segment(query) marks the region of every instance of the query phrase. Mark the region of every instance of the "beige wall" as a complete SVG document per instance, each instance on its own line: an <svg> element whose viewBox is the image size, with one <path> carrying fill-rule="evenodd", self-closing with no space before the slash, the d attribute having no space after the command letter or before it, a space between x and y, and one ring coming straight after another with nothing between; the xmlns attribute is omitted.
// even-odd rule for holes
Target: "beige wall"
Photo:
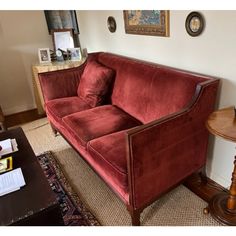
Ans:
<svg viewBox="0 0 236 236"><path fill-rule="evenodd" d="M89 52L98 51L107 51L138 58L189 70L216 76L222 78L222 87L219 102L219 107L223 107L231 105L236 105L236 26L236 11L201 11L205 18L206 22L206 27L203 33L198 37L193 38L186 33L185 26L185 20L190 11L170 11L170 38L150 36L132 35L125 34L124 28L123 11L78 11L77 15L80 28L80 39L82 47L87 48ZM230 186L230 181L233 165L233 157L235 153L235 144L219 139L210 138L214 145L210 152L207 166L209 175L212 179L226 187ZM107 28L107 17L111 15L115 17L117 24L117 31L114 33L110 33Z"/></svg>
<svg viewBox="0 0 236 236"><path fill-rule="evenodd" d="M38 62L38 48L51 47L52 41L48 33L45 19L43 11L0 11L0 50L1 54L0 59L0 101L4 114L10 114L35 108L35 104L32 86L31 63Z"/></svg>

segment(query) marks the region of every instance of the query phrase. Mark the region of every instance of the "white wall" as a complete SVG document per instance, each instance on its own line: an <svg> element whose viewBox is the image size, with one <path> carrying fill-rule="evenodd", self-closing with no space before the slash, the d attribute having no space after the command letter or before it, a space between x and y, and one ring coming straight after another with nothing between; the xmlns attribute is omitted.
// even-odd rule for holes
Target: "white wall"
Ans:
<svg viewBox="0 0 236 236"><path fill-rule="evenodd" d="M222 86L219 98L219 108L236 104L236 11L200 11L204 16L206 23L205 31L198 37L192 37L188 35L185 29L185 20L190 11L170 11L170 38L163 37L135 35L125 34L124 28L123 11L77 11L77 16L80 29L80 40L83 48L87 48L88 52L101 51L106 51L138 58L180 68L215 76L222 78ZM235 153L235 144L223 140L219 138L211 138L211 142L209 156L207 166L209 176L217 182L226 187L230 186L230 180L233 167L233 157ZM115 17L117 24L117 31L114 33L110 33L107 28L107 19L109 15Z"/></svg>
<svg viewBox="0 0 236 236"><path fill-rule="evenodd" d="M45 17L43 11L0 11L0 53L1 51L0 60L0 104L5 115L35 108L35 104L32 85L32 78L31 67L32 63L38 62L38 48L52 47L52 41L51 37L48 33Z"/></svg>

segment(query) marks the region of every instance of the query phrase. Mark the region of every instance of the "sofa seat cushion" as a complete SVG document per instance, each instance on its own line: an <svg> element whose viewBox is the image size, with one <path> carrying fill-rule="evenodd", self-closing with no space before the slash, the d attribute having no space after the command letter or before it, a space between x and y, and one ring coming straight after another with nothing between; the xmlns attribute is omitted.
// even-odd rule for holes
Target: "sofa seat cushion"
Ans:
<svg viewBox="0 0 236 236"><path fill-rule="evenodd" d="M114 71L100 64L95 61L88 61L88 62L82 75L78 88L77 92L79 97L80 97L85 101L92 107L97 107L95 106L102 105L106 101L106 97L109 96L109 92L114 76Z"/></svg>
<svg viewBox="0 0 236 236"><path fill-rule="evenodd" d="M92 140L87 144L87 149L91 156L98 165L102 167L107 175L108 173L110 179L115 185L119 185L122 189L127 191L128 186L127 173L126 147L126 131L128 130L124 130L112 134L106 135L102 137Z"/></svg>
<svg viewBox="0 0 236 236"><path fill-rule="evenodd" d="M130 128L141 124L142 123L131 116L115 106L109 105L104 105L70 115L63 118L64 125L71 133L75 137L80 141L81 145L86 146L87 142L93 139L109 134Z"/></svg>
<svg viewBox="0 0 236 236"><path fill-rule="evenodd" d="M61 122L63 117L71 114L74 113L92 108L80 98L76 96L73 97L70 97L62 98L51 100L47 102L45 104L48 115L52 116L56 121L60 123Z"/></svg>

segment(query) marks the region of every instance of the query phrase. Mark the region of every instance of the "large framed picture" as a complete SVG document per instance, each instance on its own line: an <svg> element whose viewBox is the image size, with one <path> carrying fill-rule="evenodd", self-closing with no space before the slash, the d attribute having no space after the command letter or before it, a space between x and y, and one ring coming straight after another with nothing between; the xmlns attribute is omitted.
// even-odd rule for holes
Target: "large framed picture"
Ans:
<svg viewBox="0 0 236 236"><path fill-rule="evenodd" d="M146 35L159 36L168 37L169 35L169 11L163 10L126 10L122 13L124 13L125 31L128 34L133 34Z"/></svg>
<svg viewBox="0 0 236 236"><path fill-rule="evenodd" d="M39 48L38 50L39 62L42 63L50 63L51 61L50 52L49 48Z"/></svg>
<svg viewBox="0 0 236 236"><path fill-rule="evenodd" d="M48 28L49 33L51 34L52 30L65 29L73 29L73 33L75 34L79 34L79 30L77 20L76 11L74 10L45 10L44 12Z"/></svg>

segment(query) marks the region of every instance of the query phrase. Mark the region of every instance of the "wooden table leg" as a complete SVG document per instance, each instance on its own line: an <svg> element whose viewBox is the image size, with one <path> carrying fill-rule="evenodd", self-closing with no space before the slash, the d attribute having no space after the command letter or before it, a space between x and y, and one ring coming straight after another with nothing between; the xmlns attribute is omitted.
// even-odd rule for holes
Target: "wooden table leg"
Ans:
<svg viewBox="0 0 236 236"><path fill-rule="evenodd" d="M226 225L236 225L236 157L235 155L234 165L234 169L232 175L232 182L230 188L229 193L222 193L215 195L212 199L209 204L209 210L213 218L214 218L218 221Z"/></svg>

